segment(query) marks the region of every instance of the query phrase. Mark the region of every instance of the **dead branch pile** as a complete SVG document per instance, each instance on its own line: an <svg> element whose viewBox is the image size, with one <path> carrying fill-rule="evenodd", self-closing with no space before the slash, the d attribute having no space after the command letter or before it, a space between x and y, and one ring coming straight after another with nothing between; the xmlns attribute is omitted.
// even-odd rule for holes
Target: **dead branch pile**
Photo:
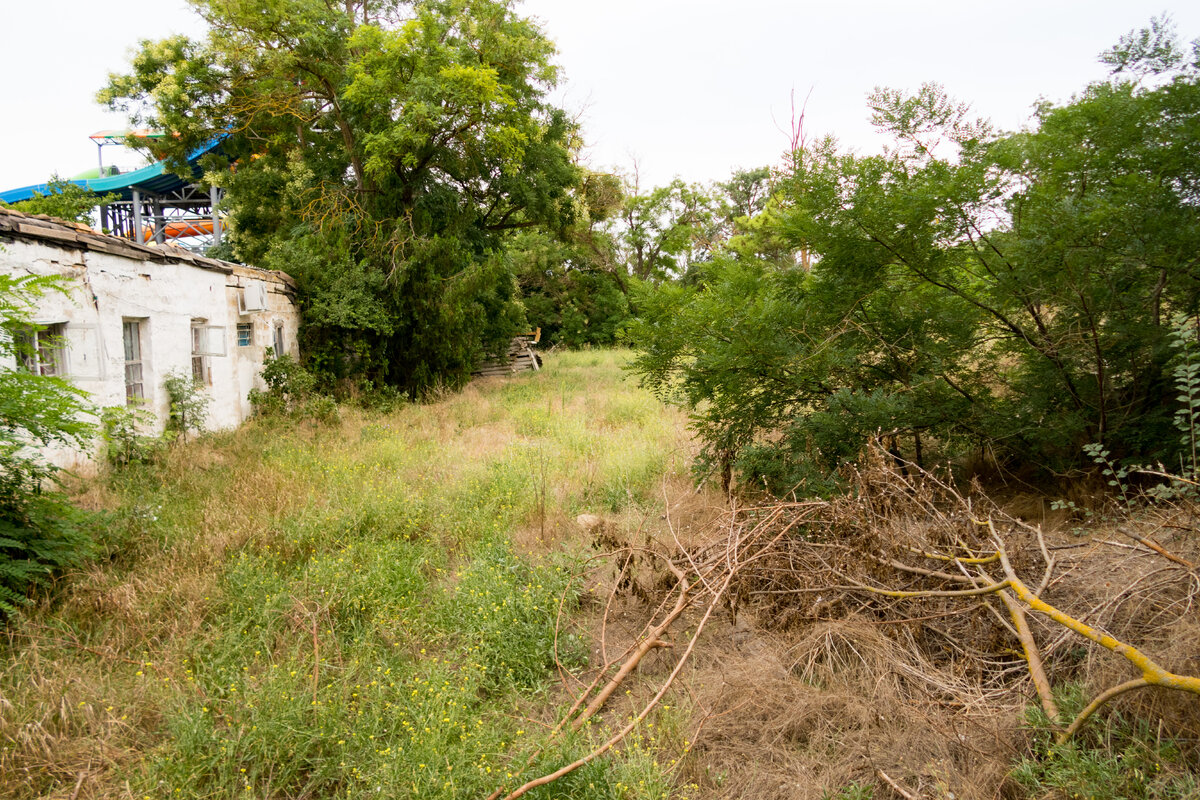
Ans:
<svg viewBox="0 0 1200 800"><path fill-rule="evenodd" d="M658 599L642 630L619 655L607 656L546 742L597 714L650 653L667 648L672 655L640 706L586 756L539 778L519 775L492 796L512 800L612 750L674 689L689 697L695 712L692 753L681 779L704 785L711 796L803 797L859 780L880 781L899 795L920 796L935 790L963 797L995 797L1010 764L1024 749L1019 712L1034 698L1066 741L1100 711L1118 703L1128 712L1159 720L1175 736L1200 742L1200 623L1195 607L1200 590L1200 543L1189 521L1179 526L1170 515L1124 521L1098 536L1051 535L974 493L874 451L850 475L853 490L831 502L780 503L764 508L732 509L702 537L682 541L668 519L668 538L619 551L605 621L619 587L628 587L639 563L638 594ZM1069 712L1059 710L1054 689L1081 682L1093 702ZM689 632L682 639L670 633L681 626Z"/></svg>

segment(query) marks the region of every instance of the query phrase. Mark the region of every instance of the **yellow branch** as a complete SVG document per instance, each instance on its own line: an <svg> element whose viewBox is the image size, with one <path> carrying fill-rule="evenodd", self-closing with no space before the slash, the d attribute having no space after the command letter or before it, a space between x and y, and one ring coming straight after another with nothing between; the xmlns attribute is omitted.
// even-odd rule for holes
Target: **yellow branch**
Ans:
<svg viewBox="0 0 1200 800"><path fill-rule="evenodd" d="M1035 596L1021 580L1010 578L1008 582L1015 594L1033 610L1043 614L1080 635L1124 657L1140 670L1146 681L1150 684L1200 694L1200 678L1176 674L1164 669L1136 648L1119 641L1110 635L1098 631L1086 624L1064 613Z"/></svg>
<svg viewBox="0 0 1200 800"><path fill-rule="evenodd" d="M991 556L981 557L969 557L965 558L936 553L932 553L916 548L906 548L911 552L933 560L938 560L948 562L955 562L968 565L984 565L993 563L999 560L999 554L994 552Z"/></svg>
<svg viewBox="0 0 1200 800"><path fill-rule="evenodd" d="M1128 691L1153 685L1144 678L1138 678L1112 687L1099 695L1084 709L1077 715L1068 728L1061 732L1058 738L1058 743L1062 744L1069 740L1082 726L1091 715L1106 702Z"/></svg>
<svg viewBox="0 0 1200 800"><path fill-rule="evenodd" d="M1052 690L1037 646L1022 606L1016 602L1008 591L1000 591L998 594L1006 607L1014 624L1024 652L1024 657L1028 665L1031 677L1045 713L1053 724L1057 724L1059 719L1059 711L1053 698Z"/></svg>
<svg viewBox="0 0 1200 800"><path fill-rule="evenodd" d="M858 589L885 596L896 598L941 597L959 597L976 596L994 593L1003 589L1010 584L1006 581L999 583L991 584L972 589L947 591L943 590L926 590L910 591L888 590L857 583L844 588Z"/></svg>

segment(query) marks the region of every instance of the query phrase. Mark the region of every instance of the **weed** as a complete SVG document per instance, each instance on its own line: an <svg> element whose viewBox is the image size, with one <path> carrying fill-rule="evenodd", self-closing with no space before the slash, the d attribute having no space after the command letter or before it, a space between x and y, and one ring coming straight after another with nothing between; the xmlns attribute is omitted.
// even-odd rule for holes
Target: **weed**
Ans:
<svg viewBox="0 0 1200 800"><path fill-rule="evenodd" d="M645 498L655 489L663 452L677 447L684 423L620 380L621 353L560 354L538 375L477 384L431 404L399 403L385 412L348 407L328 426L284 426L261 420L164 450L155 462L116 472L103 485L113 508L101 542L107 558L69 579L64 609L28 608L29 627L14 631L0 671L0 693L10 705L0 725L0 797L70 796L80 774L87 774L93 796L329 797L356 796L486 797L528 758L552 709L556 662L575 667L587 660L587 643L568 623L581 587L573 576L586 544L567 541L558 521L597 502L595 487L616 486ZM649 731L643 740L529 796L635 800L667 796L671 777L656 755L662 743ZM542 754L530 770L548 771L589 751L603 732L599 723ZM521 547L515 536L530 525L544 534L545 545Z"/></svg>
<svg viewBox="0 0 1200 800"><path fill-rule="evenodd" d="M143 434L141 431L153 425L154 415L142 408L121 406L103 408L101 414L102 437L105 443L105 451L106 459L110 466L120 469L133 464L144 464L152 462L160 453L163 443L162 437Z"/></svg>
<svg viewBox="0 0 1200 800"><path fill-rule="evenodd" d="M288 354L275 356L272 348L268 348L261 377L267 388L263 390L252 388L248 396L256 414L268 417L288 417L312 420L320 424L333 425L338 419L338 406L333 398L315 391L316 378Z"/></svg>
<svg viewBox="0 0 1200 800"><path fill-rule="evenodd" d="M873 800L875 793L875 789L872 783L862 783L855 781L835 791L827 791L822 794L822 800Z"/></svg>
<svg viewBox="0 0 1200 800"><path fill-rule="evenodd" d="M170 401L170 414L167 425L167 431L186 441L189 432L203 430L206 422L211 398L205 391L203 385L192 376L180 370L167 372L162 383Z"/></svg>
<svg viewBox="0 0 1200 800"><path fill-rule="evenodd" d="M568 570L561 565L538 568L513 554L510 544L502 540L484 540L468 552L469 565L458 573L459 582L452 599L445 607L449 615L442 624L462 636L467 653L484 678L485 685L494 690L506 688L528 689L536 687L555 666L555 626L560 600L570 612L579 588L570 584ZM561 646L559 658L577 667L585 655L577 644L574 648Z"/></svg>
<svg viewBox="0 0 1200 800"><path fill-rule="evenodd" d="M1179 800L1196 797L1200 787L1194 776L1195 765L1185 764L1179 748L1169 739L1162 739L1142 721L1127 720L1118 713L1110 713L1107 726L1093 725L1088 732L1060 745L1055 743L1056 731L1039 707L1030 707L1026 713L1026 722L1032 734L1031 754L1022 760L1012 772L1012 777L1033 796L1061 796L1071 798L1123 798L1127 800ZM1082 687L1076 684L1056 692L1056 701L1067 719L1076 715L1087 701Z"/></svg>

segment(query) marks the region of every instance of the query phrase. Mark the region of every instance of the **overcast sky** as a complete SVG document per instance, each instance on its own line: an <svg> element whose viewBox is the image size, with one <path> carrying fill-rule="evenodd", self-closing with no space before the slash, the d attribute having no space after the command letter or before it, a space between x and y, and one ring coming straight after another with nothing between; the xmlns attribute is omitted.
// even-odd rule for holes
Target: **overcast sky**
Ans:
<svg viewBox="0 0 1200 800"><path fill-rule="evenodd" d="M1060 102L1105 73L1095 57L1123 33L1146 24L1152 14L1170 12L1184 40L1200 37L1200 3L1169 0L1161 4L1099 0L1072 2L1013 0L1005 4L936 0L920 2L732 0L525 0L519 8L538 19L558 47L563 83L555 95L559 103L581 117L589 145L586 156L592 168L631 170L636 160L644 187L679 176L689 181L721 180L734 168L774 164L787 145L793 90L799 104L808 96L806 127L812 134L834 134L846 145L865 151L878 148L867 119L865 96L876 85L913 89L925 81L936 81L1003 129L1017 129L1027 122L1032 104L1042 97ZM78 0L0 1L0 53L4 54L6 89L0 127L0 190L43 181L54 171L66 177L96 165L96 147L86 138L96 129L125 127L125 120L98 107L92 99L110 71L123 71L139 39L201 31L185 0L161 0L139 5Z"/></svg>

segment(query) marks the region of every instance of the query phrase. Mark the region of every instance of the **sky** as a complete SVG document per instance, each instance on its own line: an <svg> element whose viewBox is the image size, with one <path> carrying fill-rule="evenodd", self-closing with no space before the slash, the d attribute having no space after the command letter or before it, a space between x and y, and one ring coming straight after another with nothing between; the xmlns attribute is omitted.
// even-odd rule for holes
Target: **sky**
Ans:
<svg viewBox="0 0 1200 800"><path fill-rule="evenodd" d="M1200 3L1169 0L1157 5L1109 0L1078 2L1012 0L1006 4L936 0L811 2L807 0L602 0L522 0L519 12L535 18L558 47L561 81L553 99L581 121L588 145L583 158L592 169L636 172L644 189L680 177L690 182L722 180L735 169L777 164L788 144L793 104L805 108L805 129L811 136L834 135L847 147L870 153L882 144L869 125L866 97L876 85L912 90L933 80L1004 131L1027 125L1033 104L1042 98L1060 102L1106 74L1096 56L1126 32L1144 26L1153 14L1170 13L1184 41L1200 37ZM139 40L179 33L202 34L201 24L184 0L161 0L136 6L80 0L0 1L0 52L4 56L6 91L0 117L0 190L41 182L54 172L67 177L97 165L97 151L87 136L100 129L126 127L125 119L96 105L93 97L111 71L124 71ZM108 149L105 161L127 162Z"/></svg>

